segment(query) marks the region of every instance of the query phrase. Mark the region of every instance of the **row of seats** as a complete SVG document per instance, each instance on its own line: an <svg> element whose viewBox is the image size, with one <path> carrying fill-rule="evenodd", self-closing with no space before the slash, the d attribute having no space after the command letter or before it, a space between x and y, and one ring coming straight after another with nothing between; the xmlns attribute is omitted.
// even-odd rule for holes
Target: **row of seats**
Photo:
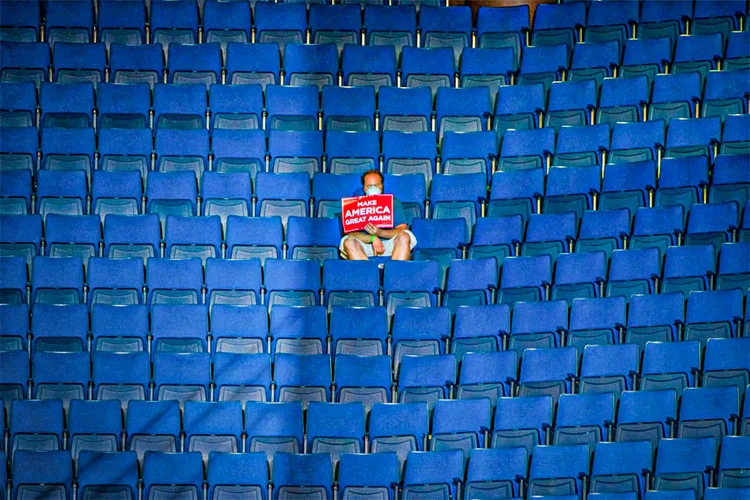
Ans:
<svg viewBox="0 0 750 500"><path fill-rule="evenodd" d="M525 256L508 256L507 248L502 249L501 266L493 248L474 248L489 253L466 260L458 260L443 247L437 255L416 255L428 259L411 262L386 262L382 283L377 263L322 260L328 254L337 254L338 246L290 249L314 254L308 259L266 259L262 269L260 259L223 259L210 256L220 250L211 243L199 245L183 240L171 244L178 259L145 257L154 250L149 243L108 242L109 252L134 255L116 255L112 258L95 257L93 245L82 243L56 243L60 256L33 256L28 273L26 259L18 254L1 258L3 303L92 304L184 304L285 305L372 306L380 303L387 306L390 314L398 306L448 306L453 310L462 305L509 304L526 301L573 300L577 298L618 297L629 300L632 295L680 293L714 290L728 292L735 290L741 299L748 286L748 243L725 243L720 250L709 244L665 247L663 259L658 247L613 251L611 260L604 251L570 253L558 250L569 242L526 242ZM81 256L67 256L76 251L91 257L85 264ZM244 244L228 250L242 252Z"/></svg>
<svg viewBox="0 0 750 500"><path fill-rule="evenodd" d="M355 499L364 495L382 498L415 497L455 498L489 494L522 497L525 492L537 498L576 499L587 492L591 499L652 500L734 500L750 493L741 475L748 464L743 451L749 438L729 437L722 441L721 452L707 439L664 439L655 455L646 443L600 443L592 458L585 446L538 446L530 459L523 449L476 449L466 458L457 450L438 452L410 452L402 470L394 453L342 454L337 468L328 453L301 454L279 453L273 458L270 477L265 455L261 453L234 454L223 452L211 452L205 469L198 452L175 453L147 452L140 476L134 452L107 453L83 451L75 474L70 451L18 452L11 471L15 493L21 498L42 493L72 498L74 479L80 499L95 498L99 495L116 493L122 498L157 498L161 495L224 499L235 497L263 499L272 497L281 500L303 497ZM3 467L1 479L8 473Z"/></svg>

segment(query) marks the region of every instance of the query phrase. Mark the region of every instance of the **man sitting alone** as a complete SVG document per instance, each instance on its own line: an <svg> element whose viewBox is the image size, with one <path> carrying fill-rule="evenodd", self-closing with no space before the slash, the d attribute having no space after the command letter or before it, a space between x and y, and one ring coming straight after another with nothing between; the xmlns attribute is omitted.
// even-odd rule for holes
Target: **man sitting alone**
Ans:
<svg viewBox="0 0 750 500"><path fill-rule="evenodd" d="M411 252L417 242L416 237L408 228L407 220L401 203L394 195L393 202L393 219L394 227L390 229L379 228L369 223L363 231L354 232L346 235L342 238L339 248L342 258L352 260L366 260L373 256L387 256L394 260L410 260ZM384 189L384 175L378 170L369 170L361 176L364 194L369 195L382 194Z"/></svg>

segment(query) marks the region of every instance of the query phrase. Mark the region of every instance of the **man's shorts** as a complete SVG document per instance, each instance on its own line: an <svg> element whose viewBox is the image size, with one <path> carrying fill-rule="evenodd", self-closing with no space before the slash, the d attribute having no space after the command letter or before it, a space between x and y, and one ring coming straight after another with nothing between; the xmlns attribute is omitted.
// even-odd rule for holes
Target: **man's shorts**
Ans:
<svg viewBox="0 0 750 500"><path fill-rule="evenodd" d="M394 238L388 239L381 238L385 251L382 256L390 257L393 251L395 236ZM368 257L373 257L374 255L372 244L368 244L357 240L360 246L361 244L365 253ZM350 235L345 235L340 242L339 248L340 254L343 259L348 259L344 246L344 242ZM412 232L408 230L404 230L403 232L408 234L410 238L410 249L412 249L416 246L417 242L416 238Z"/></svg>

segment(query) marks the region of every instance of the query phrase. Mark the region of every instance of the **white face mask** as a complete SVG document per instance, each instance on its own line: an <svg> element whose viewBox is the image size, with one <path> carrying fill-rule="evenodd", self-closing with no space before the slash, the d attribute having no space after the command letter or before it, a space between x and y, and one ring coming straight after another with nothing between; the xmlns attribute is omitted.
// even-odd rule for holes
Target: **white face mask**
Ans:
<svg viewBox="0 0 750 500"><path fill-rule="evenodd" d="M367 195L374 195L381 194L381 190L376 186L370 186L365 191Z"/></svg>

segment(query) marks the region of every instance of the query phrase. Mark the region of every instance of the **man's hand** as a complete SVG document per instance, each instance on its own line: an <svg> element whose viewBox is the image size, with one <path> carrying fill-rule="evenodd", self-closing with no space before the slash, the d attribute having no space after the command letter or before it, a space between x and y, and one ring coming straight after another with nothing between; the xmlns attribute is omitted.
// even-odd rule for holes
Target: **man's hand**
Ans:
<svg viewBox="0 0 750 500"><path fill-rule="evenodd" d="M385 248L383 242L377 236L373 239L372 243L373 249L373 253L377 256L384 254L385 250Z"/></svg>
<svg viewBox="0 0 750 500"><path fill-rule="evenodd" d="M371 235L380 236L381 236L381 232L380 228L377 227L371 223L368 223L364 228L367 233Z"/></svg>

